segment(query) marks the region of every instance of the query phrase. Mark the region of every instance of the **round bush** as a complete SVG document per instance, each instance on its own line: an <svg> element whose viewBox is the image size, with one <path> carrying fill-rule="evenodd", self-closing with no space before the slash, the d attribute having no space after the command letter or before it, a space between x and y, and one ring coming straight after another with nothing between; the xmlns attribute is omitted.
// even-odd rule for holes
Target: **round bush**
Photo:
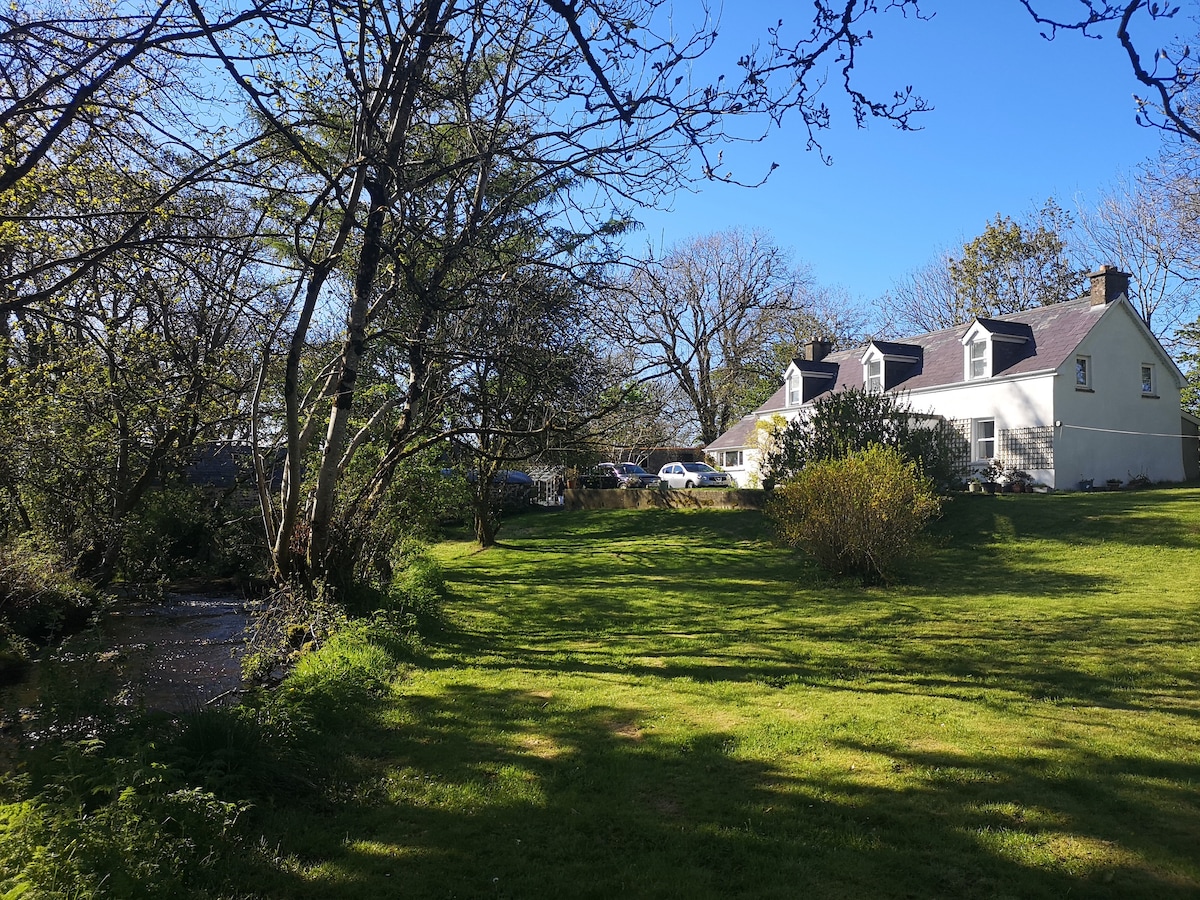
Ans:
<svg viewBox="0 0 1200 900"><path fill-rule="evenodd" d="M908 461L895 449L874 445L845 457L809 463L797 475L776 490L766 509L783 543L806 550L825 569L836 574L854 574L870 580L886 580L893 574L895 566L914 551L918 537L930 519L939 514L940 502L932 483L921 475L915 463Z"/></svg>

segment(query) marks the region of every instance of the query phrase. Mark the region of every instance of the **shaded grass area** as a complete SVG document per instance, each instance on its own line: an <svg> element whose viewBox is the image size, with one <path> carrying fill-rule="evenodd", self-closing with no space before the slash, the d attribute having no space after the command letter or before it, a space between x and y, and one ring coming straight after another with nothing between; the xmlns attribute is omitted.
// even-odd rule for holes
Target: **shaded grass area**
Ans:
<svg viewBox="0 0 1200 900"><path fill-rule="evenodd" d="M278 696L294 751L290 780L229 787L256 795L238 825L242 844L204 896L349 898L370 897L1190 897L1200 895L1200 591L1200 490L1172 489L1134 494L959 496L899 585L882 589L829 579L798 555L772 546L757 511L618 510L545 513L507 523L500 545L482 553L465 541L438 547L452 595L444 628L417 647L367 628L307 665Z"/></svg>

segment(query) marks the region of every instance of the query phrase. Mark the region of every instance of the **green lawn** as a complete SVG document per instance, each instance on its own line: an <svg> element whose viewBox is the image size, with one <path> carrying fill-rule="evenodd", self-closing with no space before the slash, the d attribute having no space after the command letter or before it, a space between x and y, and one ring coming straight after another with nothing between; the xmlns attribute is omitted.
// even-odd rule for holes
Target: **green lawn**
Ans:
<svg viewBox="0 0 1200 900"><path fill-rule="evenodd" d="M499 546L482 553L466 542L438 548L450 579L449 621L371 715L357 722L338 745L332 799L300 814L286 804L263 818L276 861L250 889L282 897L1047 897L1191 897L1200 895L1200 490L1177 489L1139 493L957 497L938 526L933 541L897 587L867 588L826 578L792 552L772 547L757 512L644 510L545 513L507 522Z"/></svg>

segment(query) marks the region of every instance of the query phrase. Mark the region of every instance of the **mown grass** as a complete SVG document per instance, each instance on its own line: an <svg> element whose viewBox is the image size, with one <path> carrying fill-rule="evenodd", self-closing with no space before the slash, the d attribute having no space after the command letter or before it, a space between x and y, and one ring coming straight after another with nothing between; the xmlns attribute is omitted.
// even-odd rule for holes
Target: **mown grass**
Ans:
<svg viewBox="0 0 1200 900"><path fill-rule="evenodd" d="M1184 488L1133 493L956 497L926 547L896 586L868 587L828 578L793 552L773 547L758 512L635 510L547 513L507 522L500 545L482 553L467 541L438 547L451 593L444 628L417 648L342 640L328 662L309 664L290 687L308 728L294 737L306 763L285 788L263 790L241 821L243 853L225 867L223 897L489 897L1190 897L1200 895L1200 490Z"/></svg>
<svg viewBox="0 0 1200 900"><path fill-rule="evenodd" d="M1200 702L1197 636L1200 624L1200 491L1184 489L1141 493L957 498L899 587L869 588L826 578L795 554L772 547L757 512L607 511L547 514L509 523L498 547L482 553L466 542L439 548L453 594L448 625L347 743L338 780L344 795L307 823L274 823L286 882L255 887L274 896L1019 897L1194 897L1200 890Z"/></svg>

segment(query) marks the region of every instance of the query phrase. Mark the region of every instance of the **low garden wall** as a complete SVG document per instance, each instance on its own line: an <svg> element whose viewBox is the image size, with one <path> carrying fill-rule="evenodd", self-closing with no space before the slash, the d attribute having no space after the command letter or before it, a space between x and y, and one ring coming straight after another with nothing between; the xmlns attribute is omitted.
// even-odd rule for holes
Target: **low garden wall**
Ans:
<svg viewBox="0 0 1200 900"><path fill-rule="evenodd" d="M697 508L762 509L766 495L763 490L739 489L724 490L718 489L683 489L661 490L653 488L639 489L567 489L564 494L564 507L569 510L576 509L667 508Z"/></svg>

